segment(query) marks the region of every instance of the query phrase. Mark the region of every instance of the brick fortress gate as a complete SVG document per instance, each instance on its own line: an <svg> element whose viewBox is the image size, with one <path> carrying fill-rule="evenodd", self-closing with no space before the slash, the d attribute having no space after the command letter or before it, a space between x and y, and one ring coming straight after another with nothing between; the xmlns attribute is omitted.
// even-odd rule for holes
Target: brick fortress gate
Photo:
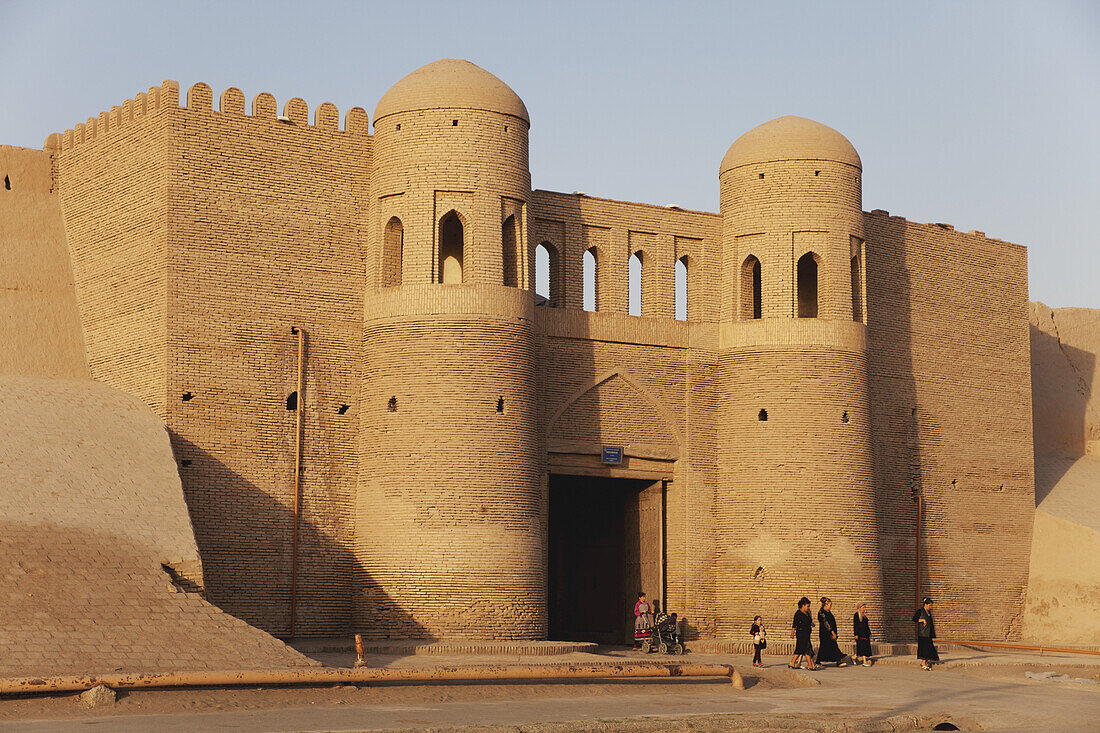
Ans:
<svg viewBox="0 0 1100 733"><path fill-rule="evenodd" d="M183 107L171 81L46 141L54 192L60 199L92 377L142 399L168 426L201 557L206 596L225 610L275 634L327 635L361 631L371 638L626 639L634 595L642 589L685 618L689 637L740 637L757 612L783 627L799 596L830 595L839 619L861 601L870 604L880 639L908 638L916 572L916 496L923 497L921 589L936 596L944 633L1015 638L1026 585L1034 493L1025 250L1017 245L861 209L862 161L846 138L826 126L794 116L771 121L736 139L720 166L718 214L531 189L528 153L530 118L521 99L498 78L466 61L442 60L407 75L378 102L371 134L366 113L291 100L281 110L267 93L246 102L243 92L193 85ZM538 263L545 263L550 291L537 297ZM622 448L621 464L602 461L603 447Z"/></svg>

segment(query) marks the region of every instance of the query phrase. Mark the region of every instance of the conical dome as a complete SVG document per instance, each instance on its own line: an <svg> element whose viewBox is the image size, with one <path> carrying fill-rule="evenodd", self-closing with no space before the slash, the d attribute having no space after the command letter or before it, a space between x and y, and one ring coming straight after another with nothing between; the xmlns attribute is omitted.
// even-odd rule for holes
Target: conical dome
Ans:
<svg viewBox="0 0 1100 733"><path fill-rule="evenodd" d="M382 118L396 113L435 109L466 109L488 111L514 116L530 124L528 112L523 102L509 86L489 72L468 61L459 59L441 59L411 72L389 89L379 102L374 113L375 125Z"/></svg>
<svg viewBox="0 0 1100 733"><path fill-rule="evenodd" d="M835 130L812 120L796 116L784 116L762 124L739 137L729 148L721 164L720 173L748 164L787 160L824 160L845 163L861 169L861 161L856 150L844 136Z"/></svg>

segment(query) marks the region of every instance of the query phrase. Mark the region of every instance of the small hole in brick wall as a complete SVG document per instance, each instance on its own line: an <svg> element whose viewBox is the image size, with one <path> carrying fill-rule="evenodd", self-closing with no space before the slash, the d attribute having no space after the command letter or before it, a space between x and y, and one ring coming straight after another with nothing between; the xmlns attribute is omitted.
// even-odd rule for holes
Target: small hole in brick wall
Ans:
<svg viewBox="0 0 1100 733"><path fill-rule="evenodd" d="M506 132L508 131L508 127L506 124L504 127L504 131Z"/></svg>
<svg viewBox="0 0 1100 733"><path fill-rule="evenodd" d="M337 409L337 413L341 415L345 414L350 408L350 405L346 403L342 403Z"/></svg>
<svg viewBox="0 0 1100 733"><path fill-rule="evenodd" d="M758 421L768 421L768 414L765 409L761 409L758 414Z"/></svg>
<svg viewBox="0 0 1100 733"><path fill-rule="evenodd" d="M6 190L11 190L11 185L9 176L5 175L4 180L4 186Z"/></svg>
<svg viewBox="0 0 1100 733"><path fill-rule="evenodd" d="M452 122L452 126L458 126L458 121L457 119L453 119Z"/></svg>
<svg viewBox="0 0 1100 733"><path fill-rule="evenodd" d="M814 176L819 176L820 172L820 170L815 170Z"/></svg>
<svg viewBox="0 0 1100 733"><path fill-rule="evenodd" d="M754 570L753 577L754 579L759 577L764 570L763 566L758 566L755 571Z"/></svg>
<svg viewBox="0 0 1100 733"><path fill-rule="evenodd" d="M181 459L179 464L183 467L187 467L192 465L192 459Z"/></svg>
<svg viewBox="0 0 1100 733"><path fill-rule="evenodd" d="M763 179L765 178L765 174L763 173L759 173L758 175L759 179Z"/></svg>
<svg viewBox="0 0 1100 733"><path fill-rule="evenodd" d="M843 411L841 418L841 422L844 423L848 423L850 418L849 415L848 411Z"/></svg>
<svg viewBox="0 0 1100 733"><path fill-rule="evenodd" d="M504 411L505 402L503 396L499 396L496 405L496 413L503 413Z"/></svg>
<svg viewBox="0 0 1100 733"><path fill-rule="evenodd" d="M291 411L296 411L298 406L298 394L296 390L287 397L286 402L286 410Z"/></svg>
<svg viewBox="0 0 1100 733"><path fill-rule="evenodd" d="M387 404L387 410L390 412L396 412L398 408L398 402L396 396L392 396L389 400Z"/></svg>
<svg viewBox="0 0 1100 733"><path fill-rule="evenodd" d="M399 123L397 124L396 125L396 131L400 131L401 129L401 124Z"/></svg>
<svg viewBox="0 0 1100 733"><path fill-rule="evenodd" d="M194 397L193 393L189 392L186 392L181 395L181 400L185 402L191 401Z"/></svg>

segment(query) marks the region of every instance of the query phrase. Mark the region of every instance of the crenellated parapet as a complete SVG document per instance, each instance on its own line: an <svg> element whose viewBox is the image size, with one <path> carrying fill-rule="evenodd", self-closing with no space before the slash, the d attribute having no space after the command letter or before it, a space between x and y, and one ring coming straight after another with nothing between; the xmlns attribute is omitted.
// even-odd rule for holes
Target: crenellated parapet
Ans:
<svg viewBox="0 0 1100 733"><path fill-rule="evenodd" d="M357 106L348 110L345 116L343 129L339 124L340 114L338 108L330 102L323 102L314 109L311 123L309 104L299 97L290 98L284 103L281 114L277 113L278 107L276 98L271 93L261 92L253 97L250 112L246 115L244 94L238 87L230 87L222 92L218 99L218 113L225 115L246 116L262 119L273 119L300 127L365 136L369 134L369 119L365 110ZM186 109L213 112L213 94L210 86L199 81L189 88L186 99Z"/></svg>
<svg viewBox="0 0 1100 733"><path fill-rule="evenodd" d="M201 81L190 86L182 105L179 82L167 79L158 87L153 87L96 116L61 133L53 133L47 137L43 146L46 151L52 153L64 152L90 141L102 138L166 110L184 109L198 111L214 112L214 96L211 86ZM353 107L347 111L341 129L339 108L329 102L320 103L314 110L311 124L309 106L305 100L295 97L286 101L279 115L276 97L263 91L252 98L251 113L246 113L245 95L239 88L231 87L219 94L217 114L273 120L303 128L345 133L356 136L366 136L370 133L368 113L361 107Z"/></svg>
<svg viewBox="0 0 1100 733"><path fill-rule="evenodd" d="M134 98L125 100L122 104L111 107L110 111L100 112L97 117L89 117L85 123L79 123L62 133L53 133L48 136L44 144L44 150L54 153L70 150L85 143L105 136L143 119L154 115L163 109L179 107L179 86L177 82L167 79L158 87L150 87L148 91L137 94Z"/></svg>

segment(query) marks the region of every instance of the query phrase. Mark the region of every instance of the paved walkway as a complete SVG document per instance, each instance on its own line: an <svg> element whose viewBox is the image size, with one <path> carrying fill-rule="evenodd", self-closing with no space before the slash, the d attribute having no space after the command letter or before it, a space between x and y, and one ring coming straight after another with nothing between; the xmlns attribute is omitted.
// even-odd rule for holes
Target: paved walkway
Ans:
<svg viewBox="0 0 1100 733"><path fill-rule="evenodd" d="M1099 680L1100 664L1088 657L954 653L936 672L923 672L909 659L888 658L872 668L829 668L813 673L794 673L806 686L783 685L784 661L766 656L768 667L762 674L740 663L748 688L738 692L726 682L707 680L634 681L608 684L548 684L538 697L523 696L523 685L492 690L492 700L478 699L478 685L450 685L444 695L437 686L421 703L409 698L420 690L373 688L371 704L357 704L354 698L306 707L160 715L121 716L0 724L0 730L25 732L110 730L122 733L154 730L167 732L205 730L266 731L343 731L440 728L460 726L542 726L542 730L667 730L673 719L691 717L693 730L765 730L783 725L833 731L866 728L886 720L919 722L925 730L937 721L953 721L961 730L1040 731L1096 731L1100 720L1100 684L1042 681L1026 677L1027 671L1068 671L1074 678ZM398 659L372 658L372 666L431 666L455 663L499 663L501 659L410 656ZM736 661L728 655L691 655L692 662ZM628 649L604 655L566 655L586 657L635 657ZM628 724L609 719L632 719Z"/></svg>

